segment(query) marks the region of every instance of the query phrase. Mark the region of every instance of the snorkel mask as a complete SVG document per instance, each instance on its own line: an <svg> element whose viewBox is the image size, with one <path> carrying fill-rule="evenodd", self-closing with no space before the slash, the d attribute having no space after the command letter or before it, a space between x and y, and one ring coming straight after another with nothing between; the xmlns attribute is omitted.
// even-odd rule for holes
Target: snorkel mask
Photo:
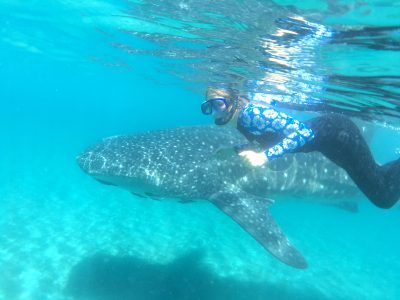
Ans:
<svg viewBox="0 0 400 300"><path fill-rule="evenodd" d="M210 89L207 93L207 100L201 104L201 109L204 114L209 115L213 115L215 119L215 125L224 125L228 123L233 117L237 109L238 105L238 99L234 95L233 91L219 90L215 90L218 92L209 92L214 90Z"/></svg>

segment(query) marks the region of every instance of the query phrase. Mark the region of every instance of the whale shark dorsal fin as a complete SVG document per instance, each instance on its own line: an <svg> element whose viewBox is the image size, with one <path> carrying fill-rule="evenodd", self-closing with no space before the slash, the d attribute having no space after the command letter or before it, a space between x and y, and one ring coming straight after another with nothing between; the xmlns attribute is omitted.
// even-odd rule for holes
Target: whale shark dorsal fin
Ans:
<svg viewBox="0 0 400 300"><path fill-rule="evenodd" d="M277 258L288 265L297 268L303 269L307 267L307 262L299 251L293 246L273 219L267 208L272 204L272 200L266 199L248 194L244 192L219 192L211 196L210 201L235 221L267 250Z"/></svg>

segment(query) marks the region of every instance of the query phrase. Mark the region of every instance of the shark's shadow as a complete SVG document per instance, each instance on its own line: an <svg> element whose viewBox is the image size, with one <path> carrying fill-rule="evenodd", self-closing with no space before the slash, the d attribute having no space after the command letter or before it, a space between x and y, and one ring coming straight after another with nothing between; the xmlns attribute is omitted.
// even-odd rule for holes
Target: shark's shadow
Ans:
<svg viewBox="0 0 400 300"><path fill-rule="evenodd" d="M234 300L245 299L324 299L324 295L316 290L307 288L301 289L295 289L284 283L279 284L247 282L220 277L206 269L202 264L200 252L195 252L177 259L168 265L155 264L130 256L113 256L100 254L84 259L71 270L65 292L75 300L173 300L230 299ZM273 276L273 269L270 274Z"/></svg>

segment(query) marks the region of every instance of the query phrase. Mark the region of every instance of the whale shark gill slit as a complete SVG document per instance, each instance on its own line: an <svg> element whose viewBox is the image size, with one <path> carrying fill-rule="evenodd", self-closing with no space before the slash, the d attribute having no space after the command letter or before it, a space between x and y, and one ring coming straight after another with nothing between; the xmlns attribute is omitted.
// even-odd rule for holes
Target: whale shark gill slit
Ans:
<svg viewBox="0 0 400 300"><path fill-rule="evenodd" d="M210 199L210 201L236 222L248 233L273 255L281 261L286 264L296 268L303 269L307 268L307 262L300 252L294 247L273 219L267 208L274 202L271 200L258 197L242 192L220 192L213 195Z"/></svg>
<svg viewBox="0 0 400 300"><path fill-rule="evenodd" d="M96 178L97 181L105 185L113 186L117 186L117 185L108 181L101 179Z"/></svg>
<svg viewBox="0 0 400 300"><path fill-rule="evenodd" d="M142 198L147 198L147 197L141 194L135 192L131 192L132 195Z"/></svg>
<svg viewBox="0 0 400 300"><path fill-rule="evenodd" d="M155 194L151 192L145 192L145 195L155 200L161 200L162 196Z"/></svg>

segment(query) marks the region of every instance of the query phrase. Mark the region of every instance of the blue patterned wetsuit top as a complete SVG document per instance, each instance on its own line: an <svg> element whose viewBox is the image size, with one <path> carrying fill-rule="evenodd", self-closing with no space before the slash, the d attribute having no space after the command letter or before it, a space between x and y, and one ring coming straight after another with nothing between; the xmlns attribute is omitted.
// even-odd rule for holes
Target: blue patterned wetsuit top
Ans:
<svg viewBox="0 0 400 300"><path fill-rule="evenodd" d="M285 138L278 144L264 151L269 161L277 158L302 146L307 142L314 138L314 132L306 125L293 118L266 105L262 104L248 103L241 111L238 122L250 133L254 135L262 135L268 132L276 132L285 135Z"/></svg>

